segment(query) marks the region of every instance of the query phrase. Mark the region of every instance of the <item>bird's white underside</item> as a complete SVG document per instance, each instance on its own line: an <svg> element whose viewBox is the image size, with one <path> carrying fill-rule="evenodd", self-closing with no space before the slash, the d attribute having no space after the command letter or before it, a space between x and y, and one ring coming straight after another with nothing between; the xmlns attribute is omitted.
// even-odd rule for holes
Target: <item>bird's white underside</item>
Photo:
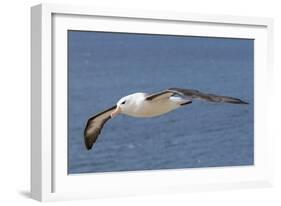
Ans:
<svg viewBox="0 0 281 206"><path fill-rule="evenodd" d="M181 105L182 104L187 102L191 100L189 100L179 97L174 96L161 98L150 101L146 100L146 98L147 94L143 93L136 93L126 97L126 104L122 105L123 104L119 105L121 108L121 113L129 116L138 117L153 117L161 115L176 109L180 107Z"/></svg>

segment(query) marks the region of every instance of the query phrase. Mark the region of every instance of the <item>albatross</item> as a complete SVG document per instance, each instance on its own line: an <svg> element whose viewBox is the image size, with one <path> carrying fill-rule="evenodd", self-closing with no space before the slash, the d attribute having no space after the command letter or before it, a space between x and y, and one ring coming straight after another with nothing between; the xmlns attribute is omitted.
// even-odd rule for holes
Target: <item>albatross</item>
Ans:
<svg viewBox="0 0 281 206"><path fill-rule="evenodd" d="M150 94L144 93L136 93L123 97L118 101L116 105L106 110L95 115L88 119L84 132L84 139L86 148L89 150L92 148L105 124L108 120L113 118L120 114L126 115L139 118L149 118L159 116L185 106L192 103L192 99L197 99L204 100L210 102L222 103L241 104L249 104L241 99L227 96L222 96L214 94L210 94L202 92L193 89L171 88L160 92Z"/></svg>

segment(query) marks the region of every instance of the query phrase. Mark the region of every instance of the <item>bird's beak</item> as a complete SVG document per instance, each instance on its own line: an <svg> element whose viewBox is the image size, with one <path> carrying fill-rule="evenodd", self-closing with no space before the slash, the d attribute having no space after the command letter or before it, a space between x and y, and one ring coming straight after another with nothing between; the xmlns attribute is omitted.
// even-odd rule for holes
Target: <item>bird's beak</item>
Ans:
<svg viewBox="0 0 281 206"><path fill-rule="evenodd" d="M119 114L121 113L121 109L118 105L117 107L111 114L111 118L115 117Z"/></svg>

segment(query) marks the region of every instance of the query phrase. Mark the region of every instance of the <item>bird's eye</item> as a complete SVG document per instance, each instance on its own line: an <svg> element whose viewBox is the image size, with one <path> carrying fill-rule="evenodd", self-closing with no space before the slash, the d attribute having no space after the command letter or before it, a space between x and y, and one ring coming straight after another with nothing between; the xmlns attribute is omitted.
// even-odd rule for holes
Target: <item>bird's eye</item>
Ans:
<svg viewBox="0 0 281 206"><path fill-rule="evenodd" d="M120 104L125 104L127 102L125 101L124 101Z"/></svg>

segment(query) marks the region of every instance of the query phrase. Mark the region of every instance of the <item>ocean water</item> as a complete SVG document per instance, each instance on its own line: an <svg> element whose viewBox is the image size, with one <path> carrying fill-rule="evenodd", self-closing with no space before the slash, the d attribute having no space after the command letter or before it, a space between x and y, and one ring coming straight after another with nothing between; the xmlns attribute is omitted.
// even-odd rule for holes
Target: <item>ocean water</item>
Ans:
<svg viewBox="0 0 281 206"><path fill-rule="evenodd" d="M254 41L249 39L240 39L172 36L97 32L68 31L68 174L83 173L146 170L231 166L254 165L254 152L253 115L254 101L253 97L254 75ZM121 115L107 122L92 150L87 151L84 145L83 132L88 118L114 105L123 96L137 92L157 92L171 87L193 88L206 92L240 98L250 103L249 105L238 105L213 103L196 100L191 104L162 116L151 118L134 118Z"/></svg>

